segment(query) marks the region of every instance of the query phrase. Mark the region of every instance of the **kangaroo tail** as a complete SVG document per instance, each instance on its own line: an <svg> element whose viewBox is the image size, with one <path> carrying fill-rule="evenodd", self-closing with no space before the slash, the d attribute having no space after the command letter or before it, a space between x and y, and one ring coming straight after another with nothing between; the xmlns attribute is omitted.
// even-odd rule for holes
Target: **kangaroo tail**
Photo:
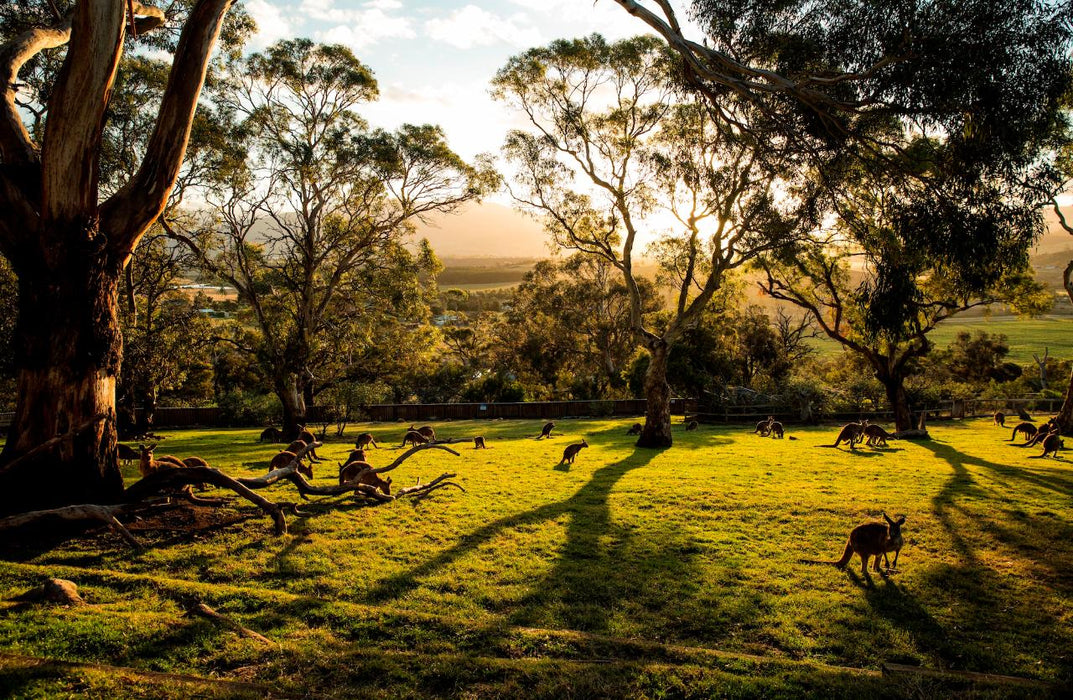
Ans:
<svg viewBox="0 0 1073 700"><path fill-rule="evenodd" d="M831 565L842 568L849 562L853 552L851 544L848 541L845 550L841 559L835 561L829 560L801 559L798 560L799 563Z"/></svg>

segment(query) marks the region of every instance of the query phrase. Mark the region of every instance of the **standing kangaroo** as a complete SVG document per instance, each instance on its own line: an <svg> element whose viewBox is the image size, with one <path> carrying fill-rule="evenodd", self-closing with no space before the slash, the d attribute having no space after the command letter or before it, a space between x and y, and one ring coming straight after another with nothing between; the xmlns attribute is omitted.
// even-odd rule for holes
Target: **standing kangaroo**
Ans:
<svg viewBox="0 0 1073 700"><path fill-rule="evenodd" d="M894 437L885 431L880 425L870 425L864 427L864 435L867 437L866 444L870 446L880 446L884 447L888 446L887 440Z"/></svg>
<svg viewBox="0 0 1073 700"><path fill-rule="evenodd" d="M313 444L316 440L315 435L304 426L303 425L297 439L303 442L307 445ZM311 449L306 453L310 462L318 462L322 461L320 457L317 454L315 449Z"/></svg>
<svg viewBox="0 0 1073 700"><path fill-rule="evenodd" d="M474 439L474 449L486 449L485 437L481 436L476 436L472 439Z"/></svg>
<svg viewBox="0 0 1073 700"><path fill-rule="evenodd" d="M1005 413L1000 411L996 411L993 415L993 420L995 425L999 427L1005 427Z"/></svg>
<svg viewBox="0 0 1073 700"><path fill-rule="evenodd" d="M861 441L867 421L863 420L861 422L846 424L841 430L834 444L827 446L836 448L843 442L848 442L851 449L855 449L855 445Z"/></svg>
<svg viewBox="0 0 1073 700"><path fill-rule="evenodd" d="M905 523L905 515L895 521L891 520L884 511L882 514L886 524L878 522L865 523L857 526L851 532L842 557L836 561L810 560L800 560L804 563L831 564L843 570L856 552L862 559L862 575L867 576L867 568L869 557L875 557L873 569L880 572L880 556L886 562L888 552L895 552L893 566L888 565L888 569L892 568L896 569L899 555L904 542L900 527Z"/></svg>
<svg viewBox="0 0 1073 700"><path fill-rule="evenodd" d="M538 435L536 439L539 440L543 438L551 438L552 431L555 426L554 422L548 421L550 422L545 423L541 431L540 435Z"/></svg>
<svg viewBox="0 0 1073 700"><path fill-rule="evenodd" d="M1061 438L1060 433L1056 432L1051 432L1043 441L1044 452L1039 457L1047 457L1049 453L1053 458L1058 459L1058 450L1064 448L1064 443Z"/></svg>
<svg viewBox="0 0 1073 700"><path fill-rule="evenodd" d="M426 437L428 442L433 442L436 440L435 433L434 429L430 426L422 426L421 428L417 428L411 425L409 430L417 432Z"/></svg>
<svg viewBox="0 0 1073 700"><path fill-rule="evenodd" d="M408 430L405 435L402 442L401 447L405 447L409 443L416 447L417 445L428 443L430 439L418 432L413 430Z"/></svg>
<svg viewBox="0 0 1073 700"><path fill-rule="evenodd" d="M691 420L687 425L686 430L691 431L697 430L699 423L695 420Z"/></svg>
<svg viewBox="0 0 1073 700"><path fill-rule="evenodd" d="M1028 422L1023 422L1014 427L1009 441L1014 441L1017 437L1018 433L1024 434L1026 442L1037 435L1038 431L1037 427L1033 424Z"/></svg>
<svg viewBox="0 0 1073 700"><path fill-rule="evenodd" d="M778 438L780 439L784 437L784 430L782 422L772 420L769 426L769 432L772 438Z"/></svg>
<svg viewBox="0 0 1073 700"><path fill-rule="evenodd" d="M369 445L374 448L379 448L372 434L366 432L358 435L355 442L355 449L362 449Z"/></svg>
<svg viewBox="0 0 1073 700"><path fill-rule="evenodd" d="M568 445L564 450L563 456L559 464L568 464L572 465L578 453L582 449L589 446L588 445L584 438L580 443Z"/></svg>
<svg viewBox="0 0 1073 700"><path fill-rule="evenodd" d="M766 437L771 431L771 426L775 421L773 416L769 416L768 418L758 422L754 430L754 434L759 434L763 437Z"/></svg>

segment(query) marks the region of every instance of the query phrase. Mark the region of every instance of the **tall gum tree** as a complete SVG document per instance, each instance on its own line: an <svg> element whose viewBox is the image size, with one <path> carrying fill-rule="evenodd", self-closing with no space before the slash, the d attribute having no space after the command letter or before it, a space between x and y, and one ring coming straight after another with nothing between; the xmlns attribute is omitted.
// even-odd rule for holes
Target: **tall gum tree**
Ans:
<svg viewBox="0 0 1073 700"><path fill-rule="evenodd" d="M140 35L165 25L164 11L135 1L79 1L50 25L31 26L6 39L0 49L0 247L19 280L19 311L16 334L17 404L0 471L0 510L11 511L47 504L113 501L123 490L115 454L116 432L115 390L122 345L117 315L119 279L139 239L162 211L181 168L191 126L210 57L232 0L198 0L190 8L176 46L169 78L139 167L125 185L103 199L99 188L102 141L106 112L129 26ZM64 60L49 89L43 127L37 120L31 135L17 103L20 70L39 53L66 46ZM63 437L25 460L19 458L56 437Z"/></svg>
<svg viewBox="0 0 1073 700"><path fill-rule="evenodd" d="M256 344L240 346L263 366L281 403L285 433L295 436L306 418L325 359L326 335L355 307L392 305L391 296L371 293L395 261L399 285L415 275L402 273L409 255L399 247L416 221L434 212L450 212L479 197L496 179L489 170L470 166L449 149L441 129L428 125L404 125L394 132L371 130L356 110L379 94L373 73L345 47L297 39L277 42L265 51L233 61L212 97L231 125L232 141L248 144L240 162L232 162L217 187L206 195L214 210L199 234L165 222L170 234L187 243L208 270L228 280L251 309L251 321L260 334Z"/></svg>
<svg viewBox="0 0 1073 700"><path fill-rule="evenodd" d="M733 124L709 118L704 106L679 93L677 61L655 37L641 37L609 43L597 34L583 39L558 41L513 57L493 80L494 95L520 112L532 129L510 133L503 153L514 168L512 195L522 207L542 217L557 246L605 260L620 272L630 299L630 328L651 357L644 382L647 415L637 446L664 447L672 445L667 364L671 347L699 318L723 283L724 274L793 237L797 216L790 205L797 201L790 163L778 173L758 160L755 140ZM646 315L634 261L644 240L659 241L652 249L668 275L675 303L669 315ZM665 211L660 223L652 216L659 208Z"/></svg>

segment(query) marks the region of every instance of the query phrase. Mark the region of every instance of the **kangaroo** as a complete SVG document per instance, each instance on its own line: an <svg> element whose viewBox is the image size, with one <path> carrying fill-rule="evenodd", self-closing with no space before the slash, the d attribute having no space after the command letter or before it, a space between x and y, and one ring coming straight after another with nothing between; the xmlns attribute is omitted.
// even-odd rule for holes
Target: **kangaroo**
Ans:
<svg viewBox="0 0 1073 700"><path fill-rule="evenodd" d="M780 438L780 439L784 437L784 431L783 424L778 421L772 421L769 427L770 427L769 431L772 438Z"/></svg>
<svg viewBox="0 0 1073 700"><path fill-rule="evenodd" d="M259 438L259 442L276 443L281 442L282 438L282 434L280 430L274 427L268 427L263 430Z"/></svg>
<svg viewBox="0 0 1073 700"><path fill-rule="evenodd" d="M142 476L145 477L157 472L161 469L185 468L187 465L177 457L170 455L155 457L153 451L157 445L154 443L149 445L140 445L139 458L139 471Z"/></svg>
<svg viewBox="0 0 1073 700"><path fill-rule="evenodd" d="M841 430L834 444L828 446L837 448L842 442L848 442L850 449L855 449L855 445L861 441L867 421L862 420L861 422L846 424Z"/></svg>
<svg viewBox="0 0 1073 700"><path fill-rule="evenodd" d="M588 445L584 438L581 442L569 445L565 448L561 462L558 464L568 464L572 465L578 453L582 449L589 446Z"/></svg>
<svg viewBox="0 0 1073 700"><path fill-rule="evenodd" d="M1033 419L1022 407L1017 409L1018 417L1023 421L1032 421Z"/></svg>
<svg viewBox="0 0 1073 700"><path fill-rule="evenodd" d="M186 467L202 467L209 468L210 466L207 461L202 458L195 456L194 456L181 459L183 463Z"/></svg>
<svg viewBox="0 0 1073 700"><path fill-rule="evenodd" d="M895 552L893 565L887 567L896 569L899 555L904 542L900 528L905 523L905 515L893 522L884 511L883 516L886 523L872 522L859 525L852 530L841 559L834 561L810 560L800 560L804 563L831 564L843 570L856 552L862 559L862 575L867 576L867 568L869 557L875 557L873 571L880 572L880 556L887 562L887 552Z"/></svg>
<svg viewBox="0 0 1073 700"><path fill-rule="evenodd" d="M436 438L434 429L430 426L424 426L420 428L416 428L412 424L409 429L409 430L417 432L426 437L428 442L434 442Z"/></svg>
<svg viewBox="0 0 1073 700"><path fill-rule="evenodd" d="M642 432L643 428L642 423L636 423L631 426L627 432L627 435L638 435Z"/></svg>
<svg viewBox="0 0 1073 700"><path fill-rule="evenodd" d="M550 438L552 433L553 428L555 427L555 423L549 421L543 425L540 435L535 439L539 440L543 438Z"/></svg>
<svg viewBox="0 0 1073 700"><path fill-rule="evenodd" d="M1046 425L1038 429L1034 437L1024 443L1018 444L1013 444L1014 447L1023 448L1032 447L1042 443L1055 430L1049 429L1047 425Z"/></svg>
<svg viewBox="0 0 1073 700"><path fill-rule="evenodd" d="M774 416L770 416L766 419L762 420L757 423L754 430L754 434L759 434L763 437L765 437L769 434L772 423L774 423Z"/></svg>
<svg viewBox="0 0 1073 700"><path fill-rule="evenodd" d="M289 451L282 451L271 459L268 469L269 472L286 467L292 463L297 458L297 454ZM312 464L304 464L299 460L297 467L298 472L305 475L310 478L313 478Z"/></svg>
<svg viewBox="0 0 1073 700"><path fill-rule="evenodd" d="M342 485L346 483L357 479L357 483L370 485L380 490L386 495L390 495L390 486L392 482L391 476L384 480L377 474L366 470L371 470L373 466L363 461L355 461L349 463L341 468L339 474L339 484Z"/></svg>
<svg viewBox="0 0 1073 700"><path fill-rule="evenodd" d="M287 451L292 452L297 454L300 450L304 449L309 443L305 442L304 440L298 439L289 444L284 450Z"/></svg>
<svg viewBox="0 0 1073 700"><path fill-rule="evenodd" d="M482 436L474 436L474 449L486 449L485 438Z"/></svg>
<svg viewBox="0 0 1073 700"><path fill-rule="evenodd" d="M1018 433L1024 434L1026 442L1038 434L1038 429L1034 424L1027 422L1022 422L1013 428L1013 431L1011 437L1008 441L1014 441L1017 437Z"/></svg>
<svg viewBox="0 0 1073 700"><path fill-rule="evenodd" d="M687 424L686 429L688 431L692 431L696 430L699 426L699 422L695 420L692 420Z"/></svg>
<svg viewBox="0 0 1073 700"><path fill-rule="evenodd" d="M316 440L316 436L303 425L297 439L303 442L307 445L312 445ZM320 457L317 454L315 449L310 449L306 454L311 462L318 462L322 461Z"/></svg>
<svg viewBox="0 0 1073 700"><path fill-rule="evenodd" d="M416 431L408 430L403 439L401 447L405 447L409 443L416 447L421 444L424 444L429 442L428 438Z"/></svg>
<svg viewBox="0 0 1073 700"><path fill-rule="evenodd" d="M1064 448L1064 443L1059 433L1054 432L1047 435L1047 436L1043 441L1044 452L1039 457L1044 458L1050 454L1053 458L1058 459L1058 450Z"/></svg>
<svg viewBox="0 0 1073 700"><path fill-rule="evenodd" d="M370 433L362 433L357 436L355 443L355 448L360 449L370 446L374 448L379 448L372 434Z"/></svg>
<svg viewBox="0 0 1073 700"><path fill-rule="evenodd" d="M366 452L362 449L358 448L351 451L343 464L348 464L352 462L357 461L366 462Z"/></svg>
<svg viewBox="0 0 1073 700"><path fill-rule="evenodd" d="M864 429L864 435L867 437L866 444L870 446L880 446L884 447L888 446L887 439L894 439L891 434L886 432L880 425L867 425Z"/></svg>
<svg viewBox="0 0 1073 700"><path fill-rule="evenodd" d="M993 420L995 425L999 427L1005 427L1005 421L1006 415L1000 411L996 411L993 415Z"/></svg>

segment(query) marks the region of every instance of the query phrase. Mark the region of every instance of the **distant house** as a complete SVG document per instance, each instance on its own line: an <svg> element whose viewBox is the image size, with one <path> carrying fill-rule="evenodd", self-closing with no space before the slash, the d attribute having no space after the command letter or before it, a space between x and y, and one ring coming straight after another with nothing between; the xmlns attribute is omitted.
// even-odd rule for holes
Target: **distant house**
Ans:
<svg viewBox="0 0 1073 700"><path fill-rule="evenodd" d="M450 325L457 325L460 321L460 317L456 314L448 312L446 313L434 316L432 320L435 326L440 327Z"/></svg>

